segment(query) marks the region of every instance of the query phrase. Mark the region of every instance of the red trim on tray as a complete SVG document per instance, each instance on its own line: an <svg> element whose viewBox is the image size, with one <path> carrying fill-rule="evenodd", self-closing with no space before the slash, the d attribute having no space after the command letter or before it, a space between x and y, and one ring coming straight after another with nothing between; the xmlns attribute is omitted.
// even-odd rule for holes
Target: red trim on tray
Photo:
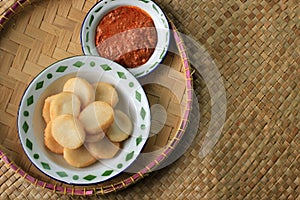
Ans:
<svg viewBox="0 0 300 200"><path fill-rule="evenodd" d="M137 173L132 176L134 180L136 180L140 178L141 177L139 173Z"/></svg>
<svg viewBox="0 0 300 200"><path fill-rule="evenodd" d="M45 187L52 190L54 189L54 185L49 183L48 184L47 182Z"/></svg>
<svg viewBox="0 0 300 200"><path fill-rule="evenodd" d="M168 147L163 153L167 155L172 151L172 148Z"/></svg>
<svg viewBox="0 0 300 200"><path fill-rule="evenodd" d="M109 187L103 188L103 192L102 190L103 193L101 194L106 194L112 192L113 190L111 186L107 186Z"/></svg>
<svg viewBox="0 0 300 200"><path fill-rule="evenodd" d="M135 179L133 177L134 175L130 177L130 180L133 182L131 183L135 183Z"/></svg>
<svg viewBox="0 0 300 200"><path fill-rule="evenodd" d="M74 191L75 196L76 195L83 195L84 192L82 190L76 189Z"/></svg>
<svg viewBox="0 0 300 200"><path fill-rule="evenodd" d="M14 14L16 14L16 11L11 8L13 7L10 7L9 10Z"/></svg>
<svg viewBox="0 0 300 200"><path fill-rule="evenodd" d="M3 20L5 20L1 18L0 21L0 28L3 29L5 27L1 24L4 24L4 22ZM3 22L2 22L2 21L3 21Z"/></svg>
<svg viewBox="0 0 300 200"><path fill-rule="evenodd" d="M114 184L112 184L111 186L113 189L115 193L116 191L116 187L115 189Z"/></svg>
<svg viewBox="0 0 300 200"><path fill-rule="evenodd" d="M126 185L124 181L123 181L121 181L121 182L125 189Z"/></svg>
<svg viewBox="0 0 300 200"><path fill-rule="evenodd" d="M26 179L32 183L36 182L35 181L35 178L28 174L27 175Z"/></svg>
<svg viewBox="0 0 300 200"><path fill-rule="evenodd" d="M21 8L25 8L24 7L22 3L19 2L21 1L17 1L12 7L13 9L17 9L20 5Z"/></svg>
<svg viewBox="0 0 300 200"><path fill-rule="evenodd" d="M24 3L27 2L31 4L32 3L28 0L19 0L21 1L17 1L8 8L7 9L3 14L3 15L0 16L0 28L1 28L0 30L4 28L4 25L9 19L11 17L18 12L17 11L17 10L19 7L24 8Z"/></svg>
<svg viewBox="0 0 300 200"><path fill-rule="evenodd" d="M59 192L63 192L64 188L61 186L57 186L56 184L56 191Z"/></svg>
<svg viewBox="0 0 300 200"><path fill-rule="evenodd" d="M14 164L9 167L15 171L15 173L18 169L18 168L15 164Z"/></svg>

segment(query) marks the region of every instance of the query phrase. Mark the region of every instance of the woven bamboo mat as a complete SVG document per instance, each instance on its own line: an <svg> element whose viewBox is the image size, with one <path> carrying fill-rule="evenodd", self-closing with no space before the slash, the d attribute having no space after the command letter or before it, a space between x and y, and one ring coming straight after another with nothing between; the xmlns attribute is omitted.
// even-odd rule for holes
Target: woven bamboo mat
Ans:
<svg viewBox="0 0 300 200"><path fill-rule="evenodd" d="M151 174L128 189L102 197L109 199L260 199L300 199L300 193L300 137L300 20L299 16L300 10L299 4L296 0L284 1L264 1L260 2L246 1L196 1L192 0L182 1L157 0L157 2L175 23L179 30L194 37L204 47L214 60L222 77L226 91L227 103L226 119L221 136L211 152L205 157L199 157L203 136L207 132L212 113L211 108L211 98L205 81L197 71L194 74L194 88L198 98L201 116L200 124L197 135L192 144L180 159L171 165ZM44 66L54 61L53 57L58 58L68 56L64 50L67 46L77 54L78 44L67 45L65 41L72 41L67 31L60 41L48 35L49 46L41 50L40 44L27 37L22 36L17 32L26 30L36 37L42 37L35 31L34 26L40 26L40 20L46 17L51 18L53 13L57 12L62 16L72 16L75 21L83 17L82 12L64 12L69 6L69 1L59 1L62 7L56 7L54 1L45 1L33 9L41 9L31 20L32 26L27 26L29 19L25 18L31 10L23 11L18 21L14 21L10 24L16 31L10 37L25 43L30 43L45 54L40 64ZM84 199L84 197L73 197L54 193L32 185L11 170L1 160L0 165L0 195L2 199ZM18 65L24 61L23 55L38 63L39 58L29 54L27 47L21 48L7 40L1 40L0 49L5 48L5 52L1 51L0 55L1 65L0 69L1 81L7 83L5 74L9 73L11 64L16 66L12 72L14 78L25 83L33 77L18 73ZM18 100L22 94L17 92L10 99L11 104L6 97L11 95L10 89L24 90L24 84L11 83L15 88L1 88L1 106L7 105L6 113L1 112L1 119L7 124L14 123L8 114L17 110ZM81 28L59 17L57 23L64 23L66 28L75 29ZM35 67L26 70L33 75L41 70L38 65L27 65ZM73 0L74 9L82 10L81 4ZM1 126L1 134L9 134L7 126ZM60 47L56 50L51 48L53 42ZM48 31L57 30L49 24ZM41 7L46 6L50 11L46 12ZM18 159L18 155L14 154L13 159ZM13 141L18 138L9 138ZM91 0L85 2L92 4Z"/></svg>

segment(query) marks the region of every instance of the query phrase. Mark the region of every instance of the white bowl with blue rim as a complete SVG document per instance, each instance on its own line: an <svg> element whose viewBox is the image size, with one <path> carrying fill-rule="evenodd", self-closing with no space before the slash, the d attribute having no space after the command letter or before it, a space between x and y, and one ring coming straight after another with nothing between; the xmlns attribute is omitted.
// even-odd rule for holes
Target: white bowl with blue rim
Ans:
<svg viewBox="0 0 300 200"><path fill-rule="evenodd" d="M166 16L157 4L150 0L102 0L96 4L88 13L86 16L81 29L81 43L83 51L85 55L99 55L95 44L95 40L96 30L99 23L104 16L109 12L121 6L134 6L139 8L143 10L150 15L154 23L156 29L157 35L157 43L154 52L146 63L140 66L133 68L128 68L129 71L137 78L144 76L153 71L161 62L166 54L168 50L170 38L170 34L169 25Z"/></svg>
<svg viewBox="0 0 300 200"><path fill-rule="evenodd" d="M150 111L148 101L144 91L140 84L132 74L117 63L98 56L77 56L62 60L53 64L40 73L29 85L22 98L18 114L18 127L19 137L23 148L27 156L36 167L44 173L52 178L68 184L76 184L85 185L99 183L115 176L126 169L137 157L141 151L149 135L150 125ZM58 155L51 152L44 146L44 130L46 125L42 116L42 110L45 98L51 95L61 92L64 82L71 77L80 77L85 79L92 83L100 81L110 83L114 85L119 95L119 102L116 107L126 113L131 119L133 123L133 131L131 137L124 142L122 148L114 158L105 160L100 160L90 166L83 168L76 168L69 165L64 159L62 155Z"/></svg>

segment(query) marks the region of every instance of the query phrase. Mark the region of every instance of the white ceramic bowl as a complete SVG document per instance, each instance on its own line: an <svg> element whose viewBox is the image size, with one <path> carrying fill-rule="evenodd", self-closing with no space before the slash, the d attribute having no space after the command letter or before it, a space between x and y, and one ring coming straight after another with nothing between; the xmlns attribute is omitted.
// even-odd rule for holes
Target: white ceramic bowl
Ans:
<svg viewBox="0 0 300 200"><path fill-rule="evenodd" d="M40 73L29 85L22 99L19 110L18 117L19 138L25 152L34 165L44 173L54 179L70 184L92 184L104 181L112 177L125 170L136 158L139 154L148 137L150 128L150 111L148 101L142 87L132 74L116 63L98 56L78 56L66 59L53 64ZM114 85L119 95L119 102L116 107L129 115L133 123L133 129L132 136L124 142L123 148L119 152L114 158L106 160L101 160L90 166L83 168L76 168L69 165L62 156L53 153L46 149L44 145L44 137L43 132L46 125L42 117L42 108L46 97L61 92L63 85L67 79L76 76L84 78L91 83L101 81L110 83Z"/></svg>
<svg viewBox="0 0 300 200"><path fill-rule="evenodd" d="M166 54L168 50L170 35L169 25L165 15L159 7L153 2L149 0L102 0L95 5L88 13L83 23L81 31L81 42L83 51L85 55L99 55L95 45L95 41L96 29L100 21L107 13L116 8L120 6L134 6L138 7L146 12L150 15L153 20L157 33L157 44L153 53L149 60L144 64L135 68L130 68L128 69L136 78L144 76L154 70L160 63Z"/></svg>

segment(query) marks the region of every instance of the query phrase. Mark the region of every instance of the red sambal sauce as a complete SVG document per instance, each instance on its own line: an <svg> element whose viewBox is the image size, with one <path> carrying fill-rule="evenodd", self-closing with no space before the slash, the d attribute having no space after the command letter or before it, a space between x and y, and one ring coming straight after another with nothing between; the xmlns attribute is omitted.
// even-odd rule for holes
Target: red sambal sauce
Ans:
<svg viewBox="0 0 300 200"><path fill-rule="evenodd" d="M107 13L99 23L97 27L95 42L97 49L100 56L107 58L116 62L127 68L134 68L142 65L147 62L153 53L157 42L157 34L154 23L152 19L146 12L141 9L137 7L131 6L121 6Z"/></svg>

